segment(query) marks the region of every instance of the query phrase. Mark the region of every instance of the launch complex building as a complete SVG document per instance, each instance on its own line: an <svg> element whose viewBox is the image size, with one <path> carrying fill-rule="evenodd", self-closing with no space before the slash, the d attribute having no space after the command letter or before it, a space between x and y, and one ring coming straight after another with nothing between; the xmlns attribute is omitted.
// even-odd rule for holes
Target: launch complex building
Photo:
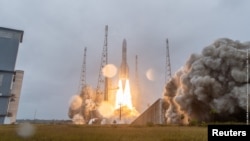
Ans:
<svg viewBox="0 0 250 141"><path fill-rule="evenodd" d="M0 125L5 123L6 116L10 119L10 123L15 123L16 121L16 117L18 109L20 95L21 93L22 82L24 73L24 71L20 70L15 70L16 61L18 52L19 45L22 41L24 32L20 30L6 28L0 27Z"/></svg>

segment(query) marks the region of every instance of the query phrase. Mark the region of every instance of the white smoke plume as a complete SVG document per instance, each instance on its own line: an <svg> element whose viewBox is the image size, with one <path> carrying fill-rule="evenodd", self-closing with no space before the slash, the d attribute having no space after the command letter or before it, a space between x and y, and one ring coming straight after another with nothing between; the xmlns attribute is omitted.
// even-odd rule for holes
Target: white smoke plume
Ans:
<svg viewBox="0 0 250 141"><path fill-rule="evenodd" d="M96 103L95 101L96 99L96 95L93 89L89 86L85 86L79 95L77 95L72 98L68 112L69 119L70 118L71 118L74 124L85 124L89 122L92 118L98 118L102 117L98 114Z"/></svg>
<svg viewBox="0 0 250 141"><path fill-rule="evenodd" d="M247 62L247 52L250 47L250 42L242 43L226 38L220 38L210 45L204 48L201 54L192 54L183 67L175 73L175 74L166 85L164 94L166 101L165 105L166 107L166 123L183 123L185 124L192 120L208 122L221 121L233 121L242 122L246 121L247 97L247 92L249 76L247 73L249 69Z"/></svg>
<svg viewBox="0 0 250 141"><path fill-rule="evenodd" d="M86 124L86 123L82 114L80 113L78 113L74 115L72 119L73 123L76 124L80 125L81 124Z"/></svg>
<svg viewBox="0 0 250 141"><path fill-rule="evenodd" d="M114 108L114 103L110 102L114 100L114 98L110 101L104 101L103 98L103 94L96 95L95 91L89 86L85 86L79 95L77 95L73 96L70 102L68 113L69 118L71 119L74 124L114 124L114 122L117 124L127 124L132 122L139 114L134 107L132 110L125 106L122 106L120 110ZM121 114L120 112L121 109Z"/></svg>

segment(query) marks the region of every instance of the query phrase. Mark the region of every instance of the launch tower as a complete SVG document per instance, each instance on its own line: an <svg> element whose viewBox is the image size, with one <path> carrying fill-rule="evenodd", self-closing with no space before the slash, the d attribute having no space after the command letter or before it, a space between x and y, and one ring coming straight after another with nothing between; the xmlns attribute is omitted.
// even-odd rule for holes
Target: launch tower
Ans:
<svg viewBox="0 0 250 141"><path fill-rule="evenodd" d="M97 88L96 88L97 90L96 91L97 95L103 94L104 96L104 100L107 101L108 101L108 83L109 79L105 76L105 78L102 73L102 69L108 64L108 25L106 25L105 28L105 35L103 49L101 59L101 64L99 72Z"/></svg>

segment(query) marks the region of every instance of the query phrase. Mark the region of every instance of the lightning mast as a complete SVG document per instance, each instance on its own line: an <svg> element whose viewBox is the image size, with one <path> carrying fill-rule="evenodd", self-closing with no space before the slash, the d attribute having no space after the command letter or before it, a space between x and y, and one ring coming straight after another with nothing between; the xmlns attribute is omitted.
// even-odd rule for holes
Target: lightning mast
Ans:
<svg viewBox="0 0 250 141"><path fill-rule="evenodd" d="M137 100L135 101L134 102L135 106L138 108L139 108L142 106L138 104L142 102L141 99L141 89L139 80L139 76L138 63L138 55L136 55L135 58L135 78L134 93L135 91L134 98L132 98Z"/></svg>
<svg viewBox="0 0 250 141"><path fill-rule="evenodd" d="M171 77L171 66L170 62L169 47L169 43L167 38L166 40L166 63L165 68L166 66L165 73L165 83L167 83L167 82Z"/></svg>
<svg viewBox="0 0 250 141"><path fill-rule="evenodd" d="M83 62L82 67L80 81L79 88L79 92L83 91L83 89L86 85L86 53L87 49L85 46L84 51Z"/></svg>
<svg viewBox="0 0 250 141"><path fill-rule="evenodd" d="M135 71L136 85L138 89L139 87L139 80L138 67L138 57L136 54L135 59Z"/></svg>
<svg viewBox="0 0 250 141"><path fill-rule="evenodd" d="M108 44L107 39L108 41L108 25L106 25L105 28L105 34L104 43L101 59L101 63L99 72L98 81L96 92L97 94L98 95L103 93L104 95L104 100L107 101L108 99L108 78L103 76L102 71L103 68L106 64L107 66L108 60L108 47L107 49Z"/></svg>
<svg viewBox="0 0 250 141"><path fill-rule="evenodd" d="M136 88L136 94L137 96L140 92L140 88L139 79L138 66L138 55L136 55L135 58L135 80L136 86L135 84Z"/></svg>

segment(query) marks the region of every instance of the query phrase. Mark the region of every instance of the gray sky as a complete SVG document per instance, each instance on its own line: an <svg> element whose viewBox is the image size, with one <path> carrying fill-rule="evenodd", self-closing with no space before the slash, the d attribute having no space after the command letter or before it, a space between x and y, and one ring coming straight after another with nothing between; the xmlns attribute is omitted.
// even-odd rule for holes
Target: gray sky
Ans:
<svg viewBox="0 0 250 141"><path fill-rule="evenodd" d="M36 118L47 119L68 119L67 113L70 99L78 91L78 87L83 56L83 50L86 45L87 49L87 73L86 82L95 88L97 83L104 38L104 31L105 25L109 25L108 38L108 54L109 62L119 67L121 62L121 55L122 39L127 38L128 62L131 79L133 79L135 70L135 55L138 54L140 85L142 90L143 96L141 100L143 105L151 104L158 98L162 97L163 87L165 79L165 39L169 39L172 74L185 64L185 62L192 53L199 53L206 46L210 44L215 40L222 37L226 37L243 42L249 41L250 26L249 14L250 1L246 0L187 0L94 0L0 0L0 26L24 31L23 43L20 44L17 61L16 68L25 71L19 109L17 118L21 119L26 118L33 119L36 110ZM151 81L147 79L145 75L148 69L153 69L155 73L155 80Z"/></svg>

